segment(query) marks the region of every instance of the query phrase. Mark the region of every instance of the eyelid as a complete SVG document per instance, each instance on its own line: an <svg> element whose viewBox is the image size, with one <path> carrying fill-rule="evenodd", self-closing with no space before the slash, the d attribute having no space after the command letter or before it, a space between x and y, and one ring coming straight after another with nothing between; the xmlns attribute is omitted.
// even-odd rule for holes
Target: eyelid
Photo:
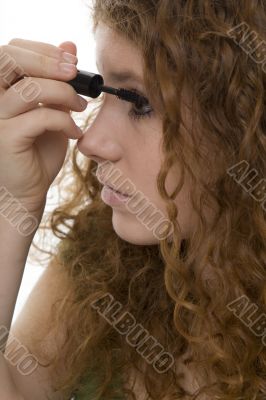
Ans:
<svg viewBox="0 0 266 400"><path fill-rule="evenodd" d="M132 92L133 93L138 95L139 97L139 103L137 103L137 105L140 104L142 106L147 105L151 104L150 103L147 97L141 92L136 88L127 88L129 89L125 89Z"/></svg>
<svg viewBox="0 0 266 400"><path fill-rule="evenodd" d="M145 99L148 100L144 93L143 93L139 90L136 88L128 88L130 89L126 89L133 92L134 93L138 94L140 97Z"/></svg>

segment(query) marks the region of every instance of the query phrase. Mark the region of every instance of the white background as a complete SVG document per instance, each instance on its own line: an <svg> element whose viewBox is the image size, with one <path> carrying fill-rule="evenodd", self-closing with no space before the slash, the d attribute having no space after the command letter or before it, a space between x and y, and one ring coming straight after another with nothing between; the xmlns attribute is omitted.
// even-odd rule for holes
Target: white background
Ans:
<svg viewBox="0 0 266 400"><path fill-rule="evenodd" d="M0 5L0 45L7 44L13 38L21 38L49 43L57 46L64 41L72 41L77 45L78 68L92 72L98 72L95 63L95 43L93 34L91 31L91 21L89 6L91 0L47 0L43 1L37 0L1 0ZM28 259L25 269L17 301L12 323L13 323L23 306L27 298L33 287L45 269L37 264L31 264ZM51 190L47 195L55 206L57 200ZM49 207L50 201L46 208L45 212Z"/></svg>

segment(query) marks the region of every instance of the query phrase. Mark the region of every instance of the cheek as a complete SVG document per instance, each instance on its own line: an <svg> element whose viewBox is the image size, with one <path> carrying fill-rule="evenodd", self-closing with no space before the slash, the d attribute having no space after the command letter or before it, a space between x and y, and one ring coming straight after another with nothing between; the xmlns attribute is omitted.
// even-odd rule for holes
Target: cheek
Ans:
<svg viewBox="0 0 266 400"><path fill-rule="evenodd" d="M134 168L136 178L141 184L145 192L145 188L150 190L153 188L152 193L157 192L156 185L156 179L159 172L163 160L160 147L161 147L161 133L158 129L157 125L154 126L148 122L147 127L148 128L142 129L140 125L145 123L139 123L139 129L134 130L134 137L132 137L132 141L127 142L127 147L131 154L130 158L134 165L133 170Z"/></svg>

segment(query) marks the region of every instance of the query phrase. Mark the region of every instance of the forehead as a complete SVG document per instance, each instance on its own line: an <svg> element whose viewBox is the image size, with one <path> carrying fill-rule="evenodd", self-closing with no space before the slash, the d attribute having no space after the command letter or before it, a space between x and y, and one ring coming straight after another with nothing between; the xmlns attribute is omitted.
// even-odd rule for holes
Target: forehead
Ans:
<svg viewBox="0 0 266 400"><path fill-rule="evenodd" d="M103 66L103 69L114 69L118 67L121 69L127 69L131 68L137 74L142 75L142 60L140 52L136 46L128 40L108 26L102 22L99 22L95 31L96 53L96 59L99 64Z"/></svg>

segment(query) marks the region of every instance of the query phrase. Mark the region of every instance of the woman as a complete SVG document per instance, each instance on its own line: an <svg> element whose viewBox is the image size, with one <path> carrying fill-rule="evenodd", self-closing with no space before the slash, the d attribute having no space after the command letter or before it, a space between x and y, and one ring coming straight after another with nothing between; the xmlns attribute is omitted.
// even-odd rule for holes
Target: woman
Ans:
<svg viewBox="0 0 266 400"><path fill-rule="evenodd" d="M69 198L52 213L50 224L54 234L61 239L53 258L63 267L66 291L51 316L46 334L56 333L66 325L66 338L52 359L45 359L57 374L50 376L56 390L78 400L127 398L146 399L262 399L266 397L265 362L265 232L265 81L263 50L266 20L264 3L260 1L170 0L156 1L94 0L92 8L98 70L107 85L135 91L148 99L150 105L141 111L107 94L101 97L99 107L84 123L84 131L73 151ZM19 196L19 191L11 187L27 209L40 221L46 192L63 163L50 145L42 160L46 176L34 180L34 193L24 184L31 196ZM49 100L45 99L49 109L55 107L53 125L46 122L46 129L60 130L55 123L57 112L74 110L73 105ZM45 336L42 330L32 348L39 360L45 356L40 345ZM65 138L61 136L62 154L66 151ZM71 130L62 118L60 129ZM107 186L128 196L115 195ZM82 166L77 161L81 152L84 157ZM58 227L62 224L69 229L65 233ZM61 370L63 357L68 368ZM70 45L69 52L76 53ZM154 221L154 214L161 218Z"/></svg>

